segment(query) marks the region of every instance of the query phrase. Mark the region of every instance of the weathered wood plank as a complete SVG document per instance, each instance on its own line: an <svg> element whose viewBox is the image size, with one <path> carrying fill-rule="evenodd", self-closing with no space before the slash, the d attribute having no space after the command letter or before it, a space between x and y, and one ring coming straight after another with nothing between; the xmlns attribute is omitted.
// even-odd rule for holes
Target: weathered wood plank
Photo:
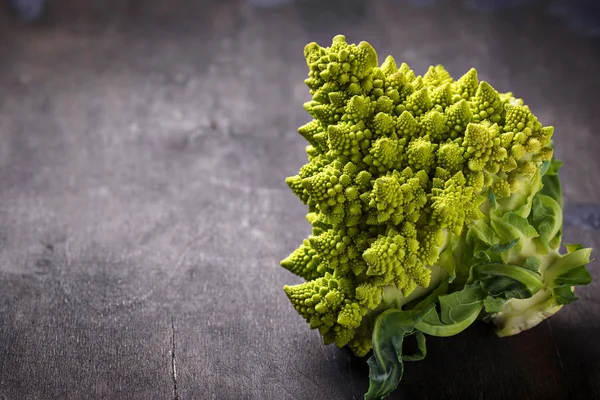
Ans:
<svg viewBox="0 0 600 400"><path fill-rule="evenodd" d="M269 9L252 7L249 2L107 1L102 9L74 1L55 1L41 24L27 27L0 14L0 399L360 399L367 388L367 365L345 351L322 345L318 334L309 330L288 303L280 287L299 281L277 265L308 232L303 208L283 182L304 163L303 141L294 130L308 119L301 106L308 98L302 49L310 40L326 44L337 33L345 33L350 41L369 40L382 56L391 54L423 73L429 64L443 63L456 77L474 65L498 90L516 89L544 123L555 125L558 155L567 161L563 174L567 205L599 204L600 141L594 127L600 125L600 116L594 108L600 83L595 77L600 66L597 42L569 31L534 7L484 14L445 5L419 9L398 1L297 1ZM392 398L439 399L556 399L600 397L599 292L597 282L577 292L583 300L537 328L513 338L497 339L488 327L476 325L459 337L428 340L428 359L407 366L403 385ZM600 247L600 231L575 222L565 231L565 240Z"/></svg>

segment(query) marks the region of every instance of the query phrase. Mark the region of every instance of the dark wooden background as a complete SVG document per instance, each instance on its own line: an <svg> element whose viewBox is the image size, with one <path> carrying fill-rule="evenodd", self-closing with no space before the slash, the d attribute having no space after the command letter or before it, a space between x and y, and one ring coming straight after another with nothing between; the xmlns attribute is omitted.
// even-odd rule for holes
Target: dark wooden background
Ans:
<svg viewBox="0 0 600 400"><path fill-rule="evenodd" d="M390 53L422 74L430 64L443 63L456 78L473 66L498 89L522 96L544 124L554 125L558 156L568 163L562 172L567 202L565 240L600 248L600 39L585 36L545 9L545 4L483 12L464 8L456 1L423 8L392 0L296 1L265 9L244 1L116 0L91 2L54 0L40 21L26 25L0 11L0 399L360 399L368 386L367 364L332 346L324 346L288 303L281 286L301 281L277 265L309 232L304 208L283 182L304 163L304 142L295 129L309 119L301 104L310 97L303 83L306 73L302 47L311 40L327 45L335 34L344 33L350 41L369 40L383 58ZM600 266L597 260L590 266L598 281L578 291L581 300L532 330L512 338L497 339L489 326L477 324L458 337L430 340L427 360L409 364L401 388L389 399L600 399Z"/></svg>

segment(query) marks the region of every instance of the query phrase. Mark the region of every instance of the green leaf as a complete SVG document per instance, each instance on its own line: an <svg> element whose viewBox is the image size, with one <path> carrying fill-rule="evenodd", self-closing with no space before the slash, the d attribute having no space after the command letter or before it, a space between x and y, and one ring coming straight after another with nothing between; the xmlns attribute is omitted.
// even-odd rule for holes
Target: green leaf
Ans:
<svg viewBox="0 0 600 400"><path fill-rule="evenodd" d="M549 242L549 246L551 249L558 250L560 246L561 242L562 234L562 226L557 233Z"/></svg>
<svg viewBox="0 0 600 400"><path fill-rule="evenodd" d="M480 219L475 222L469 226L468 236L467 240L472 242L478 240L489 246L492 245L498 241L496 234L494 231L484 219Z"/></svg>
<svg viewBox="0 0 600 400"><path fill-rule="evenodd" d="M490 251L500 253L506 252L513 248L518 243L520 239L516 238L506 243L501 244L499 243L494 245L490 247Z"/></svg>
<svg viewBox="0 0 600 400"><path fill-rule="evenodd" d="M463 290L439 297L441 321L445 324L456 324L470 317L474 310L479 309L483 298L481 290L478 286L467 286Z"/></svg>
<svg viewBox="0 0 600 400"><path fill-rule="evenodd" d="M448 290L449 282L444 282L435 289L428 295L424 299L420 300L421 299L416 299L416 303L413 307L411 303L407 304L403 309L418 310L423 310L432 305L437 303L439 296L446 294L447 290Z"/></svg>
<svg viewBox="0 0 600 400"><path fill-rule="evenodd" d="M549 242L560 232L562 225L562 207L552 198L543 194L539 194L534 197L533 201L532 212L530 216L531 222L532 224L539 234L539 238L542 245L546 248L551 247Z"/></svg>
<svg viewBox="0 0 600 400"><path fill-rule="evenodd" d="M522 267L532 271L535 272L539 272L539 268L541 264L541 260L537 257L533 256L529 256L525 261L522 266Z"/></svg>
<svg viewBox="0 0 600 400"><path fill-rule="evenodd" d="M421 322L416 325L416 328L425 333L432 336L445 337L453 336L463 331L471 325L477 318L482 308L482 300L468 317L459 322L451 324L445 324L441 322L437 313L435 310L431 311L425 316Z"/></svg>
<svg viewBox="0 0 600 400"><path fill-rule="evenodd" d="M573 290L574 286L588 284L593 280L591 275L585 266L590 262L591 248L584 248L580 245L565 245L569 253L561 257L548 268L546 272L546 280L552 289L553 296L556 302L560 305L565 305L577 300Z"/></svg>
<svg viewBox="0 0 600 400"><path fill-rule="evenodd" d="M430 335L443 337L456 335L461 332L469 326L475 321L481 310L485 294L478 285L469 285L460 291L439 297L440 305L440 313L434 308L428 311L423 318L415 327L419 330Z"/></svg>
<svg viewBox="0 0 600 400"><path fill-rule="evenodd" d="M551 162L549 161L544 161L540 169L540 173L542 176L542 180L543 178L549 169L550 167Z"/></svg>
<svg viewBox="0 0 600 400"><path fill-rule="evenodd" d="M521 252L526 245L531 242L532 239L538 236L538 231L532 226L528 220L512 212L508 212L500 216L496 213L490 215L490 224L499 239L501 243L509 243L513 241L517 241L514 246L514 251Z"/></svg>
<svg viewBox="0 0 600 400"><path fill-rule="evenodd" d="M372 336L373 346L373 354L367 361L370 368L370 384L369 389L365 396L365 400L382 399L395 390L403 374L403 363L404 357L412 361L424 357L426 353L424 337L417 336L417 342L420 353L409 356L403 356L402 348L405 337L413 333L415 326L433 306L432 305L424 310L414 310L404 311L396 309L389 309L385 311L376 318Z"/></svg>
<svg viewBox="0 0 600 400"><path fill-rule="evenodd" d="M495 313L499 312L503 309L504 305L507 301L506 299L500 298L495 298L491 296L488 296L483 302L484 308L486 312L491 313Z"/></svg>
<svg viewBox="0 0 600 400"><path fill-rule="evenodd" d="M425 358L427 353L426 346L426 341L425 337L423 333L418 331L416 331L409 335L416 337L418 352L412 355L402 355L402 361L419 361Z"/></svg>
<svg viewBox="0 0 600 400"><path fill-rule="evenodd" d="M545 195L554 200L558 205L561 210L560 222L560 226L556 233L548 241L549 248L558 249L560 245L562 234L562 209L563 205L562 192L559 176L559 171L563 163L557 159L553 159L551 163L548 165L548 169L542 178L542 182L543 186L538 195Z"/></svg>
<svg viewBox="0 0 600 400"><path fill-rule="evenodd" d="M522 293L521 287L525 289L530 294L525 297L518 296L521 298L527 298L538 292L542 288L543 283L540 275L526 268L516 266L496 263L479 266L475 268L473 275L475 279L481 282L481 287L495 297L499 296L508 291Z"/></svg>
<svg viewBox="0 0 600 400"><path fill-rule="evenodd" d="M574 293L573 288L569 286L563 286L561 287L557 287L553 289L553 296L556 302L560 305L566 305L578 300Z"/></svg>
<svg viewBox="0 0 600 400"><path fill-rule="evenodd" d="M580 244L570 244L564 243L565 248L566 248L568 253L572 253L573 252L585 248Z"/></svg>
<svg viewBox="0 0 600 400"><path fill-rule="evenodd" d="M518 236L530 239L534 238L538 236L538 231L529 222L526 218L521 217L514 213L510 212L502 215L502 221L512 227L522 234Z"/></svg>
<svg viewBox="0 0 600 400"><path fill-rule="evenodd" d="M577 267L570 270L554 279L554 285L559 286L566 285L571 286L582 285L587 285L592 281L592 277L584 265L581 266Z"/></svg>
<svg viewBox="0 0 600 400"><path fill-rule="evenodd" d="M519 191L514 193L509 197L503 198L498 201L499 207L496 211L501 213L504 212L512 212L517 215L525 218L531 213L532 200L535 195L542 189L542 178L539 169L537 169L533 178L521 178L526 180L522 182L522 189Z"/></svg>
<svg viewBox="0 0 600 400"><path fill-rule="evenodd" d="M551 265L548 268L545 273L545 281L550 285L556 285L555 281L558 277L563 276L570 271L579 267L587 265L590 262L591 248L582 248L569 253L561 257Z"/></svg>
<svg viewBox="0 0 600 400"><path fill-rule="evenodd" d="M496 207L497 203L496 197L493 192L492 190L488 190L488 200L492 209Z"/></svg>
<svg viewBox="0 0 600 400"><path fill-rule="evenodd" d="M551 162L550 166L546 174L546 175L551 176L560 174L559 173L559 171L564 164L563 162L555 158L553 158Z"/></svg>
<svg viewBox="0 0 600 400"><path fill-rule="evenodd" d="M531 297L541 289L543 285L540 274L536 271L540 261L534 257L530 257L526 262L529 268L499 263L490 263L474 265L471 272L470 282L478 284L487 295L483 301L483 307L487 313L496 313L501 311L508 300L513 299L526 299Z"/></svg>
<svg viewBox="0 0 600 400"><path fill-rule="evenodd" d="M563 163L557 159L553 159L551 163L549 164L546 172L542 178L542 182L543 186L540 192L542 194L550 197L553 199L562 207L562 192L559 177L559 171Z"/></svg>
<svg viewBox="0 0 600 400"><path fill-rule="evenodd" d="M494 277L481 282L482 288L494 298L501 298L508 300L513 298L520 299L525 299L532 296L531 292L521 283L513 279L503 276L497 276L499 277Z"/></svg>
<svg viewBox="0 0 600 400"><path fill-rule="evenodd" d="M486 250L482 250L480 251L479 251L474 254L471 262L471 266L488 263L492 262L492 261L497 259L498 257L497 253L494 253Z"/></svg>
<svg viewBox="0 0 600 400"><path fill-rule="evenodd" d="M455 279L456 275L457 259L456 261L455 255L457 250L464 245L461 237L453 234L449 234L448 243L446 248L441 252L437 262L437 264L445 270L449 274L448 282L451 282Z"/></svg>

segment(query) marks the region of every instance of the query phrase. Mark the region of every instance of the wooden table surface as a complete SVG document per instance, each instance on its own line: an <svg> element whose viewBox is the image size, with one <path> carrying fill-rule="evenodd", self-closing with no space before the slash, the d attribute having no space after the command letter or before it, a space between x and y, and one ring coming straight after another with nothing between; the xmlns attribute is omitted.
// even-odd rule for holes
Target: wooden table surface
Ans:
<svg viewBox="0 0 600 400"><path fill-rule="evenodd" d="M308 99L303 48L311 40L327 45L335 34L344 33L350 41L368 40L383 57L390 53L422 74L430 64L443 63L456 78L473 66L500 91L512 90L526 101L544 124L554 125L558 156L567 162L562 174L567 202L565 240L600 249L600 41L571 29L564 20L545 11L546 3L487 12L464 8L456 1L420 8L398 0L296 1L269 8L256 6L260 1L113 0L101 2L56 0L40 22L23 24L0 12L0 399L311 399L361 399L368 386L368 365L346 351L323 345L317 332L311 331L287 301L281 286L301 281L277 265L309 232L304 208L283 182L304 163L304 141L295 130L309 119L301 104ZM577 292L581 300L530 331L511 338L497 339L489 326L478 323L457 337L428 339L428 355L425 361L408 364L401 388L389 399L600 399L600 262L590 264L597 281Z"/></svg>

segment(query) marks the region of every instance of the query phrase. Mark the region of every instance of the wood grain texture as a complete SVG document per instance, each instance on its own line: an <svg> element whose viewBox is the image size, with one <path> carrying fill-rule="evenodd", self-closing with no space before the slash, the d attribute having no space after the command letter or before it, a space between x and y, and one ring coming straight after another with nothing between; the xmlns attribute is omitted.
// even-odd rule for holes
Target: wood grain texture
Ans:
<svg viewBox="0 0 600 400"><path fill-rule="evenodd" d="M448 4L421 9L393 0L296 1L273 8L257 8L245 2L164 0L85 2L55 0L39 25L21 25L0 13L0 399L361 399L368 382L367 364L346 351L323 345L291 307L280 287L300 281L277 265L309 232L302 205L283 182L304 163L304 141L294 130L309 119L301 106L308 98L302 47L312 40L326 45L336 33L345 33L349 41L369 40L382 57L391 54L423 73L430 64L443 63L455 77L474 65L482 78L504 91L516 89L544 124L554 125L559 158L566 160L563 176L567 204L576 208L600 203L600 141L597 130L600 57L598 41L576 35L534 6L481 14ZM477 324L456 338L428 338L428 358L408 365L401 388L389 399L600 399L600 277L597 260L591 265L597 281L577 292L581 300L539 326L514 338L497 339L488 326ZM600 248L600 232L590 224L567 225L564 239Z"/></svg>

